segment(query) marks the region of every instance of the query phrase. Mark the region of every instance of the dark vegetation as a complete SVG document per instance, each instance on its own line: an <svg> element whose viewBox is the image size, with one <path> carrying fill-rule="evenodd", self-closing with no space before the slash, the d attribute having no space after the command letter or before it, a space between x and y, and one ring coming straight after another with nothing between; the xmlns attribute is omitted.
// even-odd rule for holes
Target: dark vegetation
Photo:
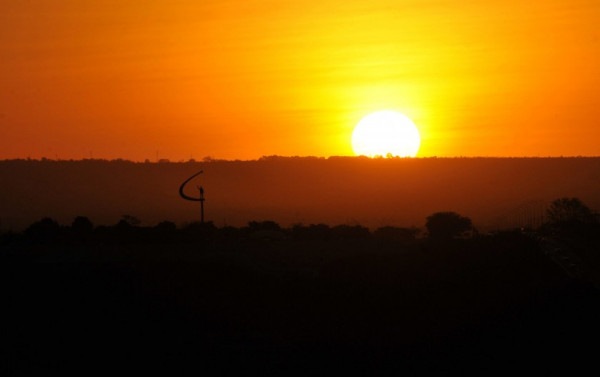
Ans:
<svg viewBox="0 0 600 377"><path fill-rule="evenodd" d="M217 227L210 223L190 223L180 227L166 220L152 227L142 227L137 217L126 215L114 226L95 226L87 217L78 216L66 227L47 217L32 224L22 233L5 233L1 235L2 356L0 373L5 376L24 373L49 374L67 371L143 372L160 371L175 375L185 371L206 375L239 374L286 375L340 374L365 375L450 373L470 371L489 374L519 371L549 372L562 368L570 373L595 360L600 314L598 283L600 234L597 216L578 199L554 200L543 227L482 234L475 232L469 218L448 211L428 216L425 230L384 226L373 231L361 226L296 225L285 229L273 221L254 221L243 227Z"/></svg>
<svg viewBox="0 0 600 377"><path fill-rule="evenodd" d="M0 161L0 231L21 231L34 221L49 216L66 225L79 215L85 214L97 225L113 225L126 213L138 216L144 226L154 225L167 218L179 224L199 220L199 209L178 196L178 186L194 173L203 169L204 173L190 185L188 194L196 196L195 185L203 186L206 191L205 216L221 228L227 225L243 227L252 219L271 219L288 228L296 223L359 224L374 229L387 225L424 227L425 218L436 211L448 210L469 216L480 232L529 225L539 226L537 218L552 200L566 195L578 197L594 209L600 209L600 158L452 158L374 159L350 157L313 158L307 157L269 157L254 161L224 161L216 160L176 163L141 163L119 160L46 161L24 160Z"/></svg>

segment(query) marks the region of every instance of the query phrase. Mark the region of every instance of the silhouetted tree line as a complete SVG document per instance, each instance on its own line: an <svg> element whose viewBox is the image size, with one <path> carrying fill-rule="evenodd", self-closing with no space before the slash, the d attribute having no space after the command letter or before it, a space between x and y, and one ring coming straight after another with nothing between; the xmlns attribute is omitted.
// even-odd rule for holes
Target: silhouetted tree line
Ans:
<svg viewBox="0 0 600 377"><path fill-rule="evenodd" d="M470 218L451 211L435 212L426 218L425 231L415 227L407 227L383 226L372 231L361 225L296 224L286 229L273 220L251 221L246 226L238 228L229 226L217 227L211 222L192 222L178 226L174 222L165 220L153 226L142 226L139 219L131 215L125 215L113 226L95 226L91 220L84 216L77 216L69 226L60 225L56 220L46 217L29 225L22 235L14 234L3 234L4 239L21 236L35 243L78 242L103 241L132 243L181 242L231 240L278 241L285 240L348 240L371 239L394 242L413 242L419 238L440 241L471 238L479 235ZM566 238L596 236L598 232L600 223L598 214L594 212L578 198L559 198L552 202L547 211L546 222L536 231L543 235Z"/></svg>
<svg viewBox="0 0 600 377"><path fill-rule="evenodd" d="M292 240L321 240L364 239L374 238L387 240L406 241L414 241L419 232L418 228L406 228L386 226L371 232L368 228L358 225L342 225L330 226L325 224L295 225L289 228L284 228L274 221L269 220L261 221L250 221L247 226L238 228L230 226L218 227L211 222L200 223L196 222L187 223L178 227L173 221L163 221L154 226L141 226L140 220L132 216L125 215L113 226L95 226L90 219L84 216L77 216L70 226L62 226L54 219L47 217L33 223L24 230L23 236L29 240L37 243L78 242L97 240L131 243L158 242L184 242L213 240L236 239L263 241Z"/></svg>

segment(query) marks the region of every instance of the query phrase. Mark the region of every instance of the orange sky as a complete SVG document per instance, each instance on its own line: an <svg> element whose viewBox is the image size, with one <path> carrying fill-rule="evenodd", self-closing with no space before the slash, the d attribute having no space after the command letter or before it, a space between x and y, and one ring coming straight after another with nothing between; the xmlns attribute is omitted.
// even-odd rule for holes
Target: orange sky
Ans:
<svg viewBox="0 0 600 377"><path fill-rule="evenodd" d="M309 0L294 2L254 0L202 1L132 0L35 0L1 2L0 10L0 158L122 158L138 160L164 158L177 161L192 158L254 159L264 155L352 155L350 140L353 126L370 111L395 108L412 118L421 131L422 141L419 156L519 156L600 155L600 1L546 0L533 3L520 0L456 1Z"/></svg>

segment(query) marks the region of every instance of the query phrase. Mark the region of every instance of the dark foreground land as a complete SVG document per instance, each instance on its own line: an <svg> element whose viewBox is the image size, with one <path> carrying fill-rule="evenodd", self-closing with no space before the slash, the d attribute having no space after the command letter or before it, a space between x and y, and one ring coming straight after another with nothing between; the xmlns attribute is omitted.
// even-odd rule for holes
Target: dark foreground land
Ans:
<svg viewBox="0 0 600 377"><path fill-rule="evenodd" d="M67 371L87 373L91 371L132 372L160 371L175 374L186 371L201 375L244 374L298 375L347 374L355 375L422 374L474 371L482 373L576 371L596 361L599 336L600 304L598 291L590 281L568 272L548 254L548 244L528 234L514 232L445 241L388 239L365 234L300 237L279 233L244 234L234 229L222 229L218 233L165 237L155 231L123 237L83 235L52 241L5 234L1 244L2 354L0 374L5 376L23 373L48 374Z"/></svg>

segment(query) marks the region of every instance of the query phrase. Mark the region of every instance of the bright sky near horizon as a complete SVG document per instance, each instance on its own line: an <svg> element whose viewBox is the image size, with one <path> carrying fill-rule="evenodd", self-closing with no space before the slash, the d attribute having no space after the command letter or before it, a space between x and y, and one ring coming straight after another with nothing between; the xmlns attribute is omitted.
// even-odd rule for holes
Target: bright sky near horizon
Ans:
<svg viewBox="0 0 600 377"><path fill-rule="evenodd" d="M35 0L0 2L0 158L106 158L186 160L192 158L254 159L264 155L352 155L351 134L360 118L376 110L391 109L402 112L414 121L421 133L420 156L519 156L600 155L600 3L596 0L550 0L530 2L515 0L464 1L310 0L296 2L255 0L200 1L188 0Z"/></svg>

